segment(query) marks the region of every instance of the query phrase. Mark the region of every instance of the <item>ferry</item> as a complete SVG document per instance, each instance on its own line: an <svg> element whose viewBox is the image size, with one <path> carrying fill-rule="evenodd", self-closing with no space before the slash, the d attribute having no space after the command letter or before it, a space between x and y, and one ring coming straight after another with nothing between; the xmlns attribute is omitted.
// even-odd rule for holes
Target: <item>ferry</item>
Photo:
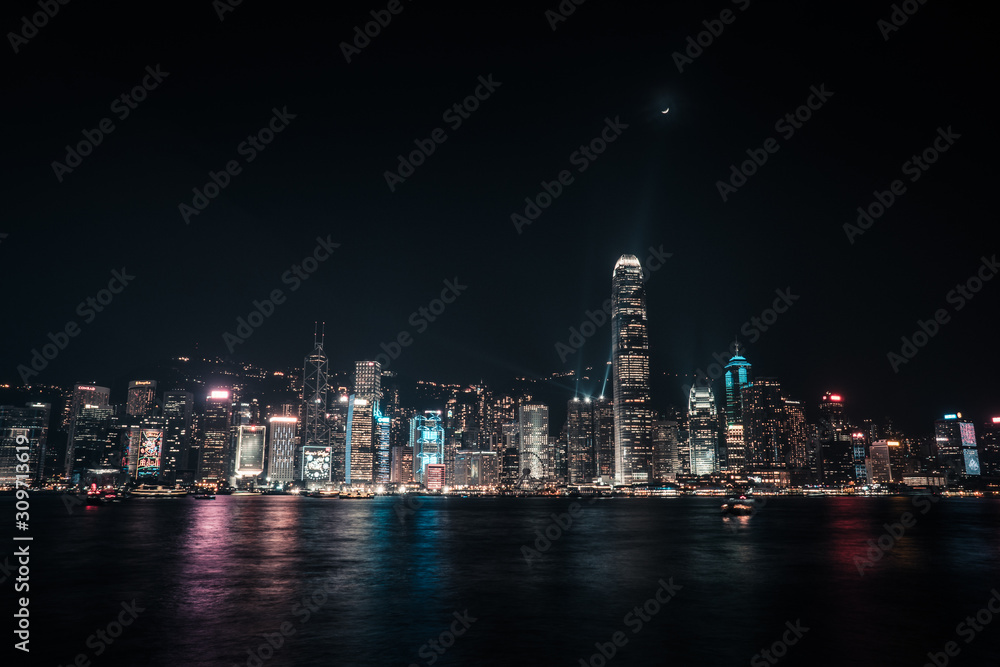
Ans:
<svg viewBox="0 0 1000 667"><path fill-rule="evenodd" d="M756 509L756 499L744 496L737 498L729 498L721 507L723 513L739 516L745 516L753 514Z"/></svg>
<svg viewBox="0 0 1000 667"><path fill-rule="evenodd" d="M193 498L199 500L214 500L216 495L205 492L201 493L197 493L193 494Z"/></svg>
<svg viewBox="0 0 1000 667"><path fill-rule="evenodd" d="M131 495L137 498L169 498L184 497L188 494L187 490L179 487L168 487L160 485L155 486L143 484L132 490Z"/></svg>
<svg viewBox="0 0 1000 667"><path fill-rule="evenodd" d="M340 492L339 497L341 499L369 499L374 498L375 494L369 491L353 490Z"/></svg>

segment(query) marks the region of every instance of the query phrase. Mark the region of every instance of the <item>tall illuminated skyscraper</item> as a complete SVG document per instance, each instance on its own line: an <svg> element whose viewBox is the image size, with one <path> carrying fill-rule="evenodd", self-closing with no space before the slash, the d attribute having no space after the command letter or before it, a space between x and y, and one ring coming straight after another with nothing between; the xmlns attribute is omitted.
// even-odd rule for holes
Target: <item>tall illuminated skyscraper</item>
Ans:
<svg viewBox="0 0 1000 667"><path fill-rule="evenodd" d="M126 412L129 416L142 417L149 415L155 404L155 398L157 390L157 382L154 380L136 380L129 383L127 398Z"/></svg>
<svg viewBox="0 0 1000 667"><path fill-rule="evenodd" d="M200 422L201 426L201 443L197 477L198 481L214 482L226 479L228 467L228 454L230 438L230 423L232 408L229 390L213 390L209 395L204 415Z"/></svg>
<svg viewBox="0 0 1000 667"><path fill-rule="evenodd" d="M746 469L747 460L746 452L744 414L745 392L750 382L751 365L739 352L739 343L734 345L734 354L725 367L725 447L724 455L721 462L721 468L730 473L743 473Z"/></svg>
<svg viewBox="0 0 1000 667"><path fill-rule="evenodd" d="M346 428L345 479L346 484L372 484L376 477L376 415L382 395L381 386L381 367L378 361L355 361L354 393L349 397L347 426ZM387 478L389 471L387 460L385 471ZM388 437L385 444L388 448Z"/></svg>
<svg viewBox="0 0 1000 667"><path fill-rule="evenodd" d="M596 478L596 442L594 424L593 406L590 397L583 399L575 397L567 404L567 428L568 468L569 482L573 484L590 483Z"/></svg>
<svg viewBox="0 0 1000 667"><path fill-rule="evenodd" d="M615 439L615 482L618 486L652 481L652 448L651 437L652 415L650 401L648 332L642 267L635 255L622 255L615 265L612 280L612 361Z"/></svg>
<svg viewBox="0 0 1000 667"><path fill-rule="evenodd" d="M410 429L410 441L413 452L413 481L427 484L426 469L428 465L444 463L444 440L445 434L441 418L441 411L425 411L423 415L418 415L412 418Z"/></svg>
<svg viewBox="0 0 1000 667"><path fill-rule="evenodd" d="M263 473L264 469L266 441L266 426L260 425L238 425L237 430L237 440L235 474L237 478L256 477Z"/></svg>
<svg viewBox="0 0 1000 667"><path fill-rule="evenodd" d="M188 456L192 431L194 398L192 392L180 391L169 391L164 393L162 413L165 424L163 473L163 480L168 483L176 482L178 471L188 468Z"/></svg>
<svg viewBox="0 0 1000 667"><path fill-rule="evenodd" d="M92 455L87 453L76 454L75 447L80 415L86 406L99 407L108 407L110 402L110 389L102 386L79 384L75 386L70 402L67 431L68 435L65 462L65 474L69 477L74 471L79 472L81 464L85 467Z"/></svg>
<svg viewBox="0 0 1000 667"><path fill-rule="evenodd" d="M267 478L270 483L285 484L291 483L294 479L294 455L297 418L292 416L272 416L269 421L271 428L270 444L268 451Z"/></svg>
<svg viewBox="0 0 1000 667"><path fill-rule="evenodd" d="M328 401L328 361L324 351L325 329L324 323L324 333L318 336L314 330L314 349L304 360L304 378L302 399L304 403L304 419L303 446L326 447L331 446L331 430L327 421Z"/></svg>
<svg viewBox="0 0 1000 667"><path fill-rule="evenodd" d="M42 478L42 464L47 441L48 425L51 408L50 403L36 403L32 402L21 408L10 406L0 406L0 486L13 487L21 474L23 480L34 481ZM27 471L20 467L27 463ZM23 454L27 454L27 460L24 459Z"/></svg>
<svg viewBox="0 0 1000 667"><path fill-rule="evenodd" d="M689 398L688 410L691 468L691 475L704 475L718 472L718 418L714 396L710 387L691 387Z"/></svg>
<svg viewBox="0 0 1000 667"><path fill-rule="evenodd" d="M941 419L935 421L935 438L938 460L945 469L950 481L956 481L963 476L977 476L981 474L977 440L974 424L971 420L962 417L961 413L947 414Z"/></svg>
<svg viewBox="0 0 1000 667"><path fill-rule="evenodd" d="M546 474L545 463L549 437L549 415L548 406L539 404L527 404L520 407L519 449L521 473L532 479L538 481L544 480Z"/></svg>

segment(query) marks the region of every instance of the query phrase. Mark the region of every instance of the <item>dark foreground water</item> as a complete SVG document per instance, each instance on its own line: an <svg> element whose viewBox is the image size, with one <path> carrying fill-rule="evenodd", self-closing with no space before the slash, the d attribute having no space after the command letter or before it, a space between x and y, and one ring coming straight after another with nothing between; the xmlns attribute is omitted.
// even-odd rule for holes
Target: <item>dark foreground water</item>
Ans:
<svg viewBox="0 0 1000 667"><path fill-rule="evenodd" d="M557 528L551 515L570 511L570 499L488 499L426 498L411 508L395 497L363 501L254 496L130 501L117 506L67 508L58 497L34 496L31 509L31 654L15 664L64 665L76 664L145 666L318 665L556 665L605 664L594 643L615 652L606 665L924 665L929 651L955 665L1000 665L1000 614L981 612L1000 585L1000 502L893 498L773 498L752 518L723 519L716 498L582 500L569 528ZM881 538L888 551L869 566L860 565L874 542L909 510L916 521L897 539ZM6 624L11 624L13 574L3 582ZM548 548L526 558L522 546L547 547L536 531L556 536ZM13 522L13 498L0 498L4 526ZM118 633L118 617L131 622L109 645L95 632ZM4 528L0 560L13 551L8 528ZM953 640L957 658L942 653ZM979 630L960 624L971 615Z"/></svg>

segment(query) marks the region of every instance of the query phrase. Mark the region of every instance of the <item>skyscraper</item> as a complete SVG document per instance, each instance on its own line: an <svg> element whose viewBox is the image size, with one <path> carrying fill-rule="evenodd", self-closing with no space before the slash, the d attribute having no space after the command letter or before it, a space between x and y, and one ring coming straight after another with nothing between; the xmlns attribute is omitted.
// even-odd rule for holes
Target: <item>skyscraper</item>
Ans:
<svg viewBox="0 0 1000 667"><path fill-rule="evenodd" d="M615 418L613 402L603 395L593 399L593 412L595 439L595 450L596 454L595 469L598 478L605 484L611 483L615 476Z"/></svg>
<svg viewBox="0 0 1000 667"><path fill-rule="evenodd" d="M819 459L821 478L826 485L847 485L854 477L854 460L851 433L844 416L844 401L842 395L826 391L820 403L821 418L818 427Z"/></svg>
<svg viewBox="0 0 1000 667"><path fill-rule="evenodd" d="M129 383L126 408L126 414L135 417L143 417L150 414L155 404L155 400L157 389L157 384L155 380L136 380Z"/></svg>
<svg viewBox="0 0 1000 667"><path fill-rule="evenodd" d="M85 406L100 407L108 407L110 402L110 388L92 385L77 384L74 389L70 402L67 432L67 445L64 466L65 475L69 476L73 473L75 468L79 473L78 456L74 450L78 425L78 419ZM90 454L81 454L79 463L84 463L83 458L92 458ZM91 440L93 434L88 433L86 440ZM92 428L92 424L88 424L87 429Z"/></svg>
<svg viewBox="0 0 1000 667"><path fill-rule="evenodd" d="M411 420L410 437L411 446L413 451L413 481L426 484L426 469L429 464L443 464L444 458L444 430L441 419L441 412L428 410L422 415L417 415Z"/></svg>
<svg viewBox="0 0 1000 667"><path fill-rule="evenodd" d="M649 356L645 298L642 269L639 260L633 255L622 255L615 265L612 280L612 361L615 439L615 484L622 485L647 482L652 479L651 415L649 377Z"/></svg>
<svg viewBox="0 0 1000 667"><path fill-rule="evenodd" d="M739 345L737 341L734 345L734 354L726 365L724 373L725 387L725 450L721 467L726 472L738 474L746 470L747 459L746 455L744 413L745 392L750 382L751 365L739 352Z"/></svg>
<svg viewBox="0 0 1000 667"><path fill-rule="evenodd" d="M548 406L540 404L521 405L519 424L519 455L521 472L528 478L540 482L546 478L545 459L549 436L549 419Z"/></svg>
<svg viewBox="0 0 1000 667"><path fill-rule="evenodd" d="M381 385L381 367L378 361L355 361L354 393L349 397L347 427L346 426L345 479L346 484L370 484L375 481L376 447L376 416L382 396ZM386 461L385 474L388 482L388 461ZM387 436L385 444L388 448L389 441Z"/></svg>
<svg viewBox="0 0 1000 667"><path fill-rule="evenodd" d="M744 439L747 451L747 469L751 471L763 471L787 467L786 442L784 405L778 380L774 378L758 378L743 389L744 417Z"/></svg>
<svg viewBox="0 0 1000 667"><path fill-rule="evenodd" d="M194 396L191 392L183 391L169 391L164 394L162 414L165 423L164 454L162 478L165 482L172 483L176 481L178 471L189 467L188 457L192 432Z"/></svg>
<svg viewBox="0 0 1000 667"><path fill-rule="evenodd" d="M374 448L374 426L373 403L365 398L352 394L349 398L347 427L346 432L345 481L348 485L357 484L370 484L373 480Z"/></svg>
<svg viewBox="0 0 1000 667"><path fill-rule="evenodd" d="M942 419L935 421L935 438L939 463L944 467L950 481L956 481L963 476L977 476L981 474L977 441L974 424L971 420L963 418L961 413L945 414Z"/></svg>
<svg viewBox="0 0 1000 667"><path fill-rule="evenodd" d="M575 396L567 405L567 427L568 471L569 483L573 484L590 483L596 478L596 441L594 423L593 405L589 396L582 400Z"/></svg>
<svg viewBox="0 0 1000 667"><path fill-rule="evenodd" d="M266 427L262 425L238 425L235 472L236 478L256 477L263 473L264 469L266 438Z"/></svg>
<svg viewBox="0 0 1000 667"><path fill-rule="evenodd" d="M699 476L718 472L717 448L718 444L718 418L714 396L710 387L703 387L693 386L690 390L688 408L689 433L691 465L691 474Z"/></svg>
<svg viewBox="0 0 1000 667"><path fill-rule="evenodd" d="M208 397L204 415L200 422L201 430L200 460L198 466L197 480L205 482L224 481L227 476L229 455L231 402L229 390L212 390Z"/></svg>
<svg viewBox="0 0 1000 667"><path fill-rule="evenodd" d="M314 330L314 348L304 361L304 377L302 398L304 405L303 445L325 448L331 446L331 430L327 421L328 401L328 361L324 351L325 329L324 323L324 332L319 338Z"/></svg>
<svg viewBox="0 0 1000 667"><path fill-rule="evenodd" d="M272 416L269 421L271 428L270 445L268 451L267 477L269 482L283 485L291 483L295 479L294 465L297 418L292 416Z"/></svg>
<svg viewBox="0 0 1000 667"><path fill-rule="evenodd" d="M28 484L42 478L42 463L47 442L48 427L51 405L47 403L29 403L23 408L8 406L0 406L0 486L14 486L18 475L22 475L22 481ZM18 471L18 465L27 463L27 472L22 468Z"/></svg>

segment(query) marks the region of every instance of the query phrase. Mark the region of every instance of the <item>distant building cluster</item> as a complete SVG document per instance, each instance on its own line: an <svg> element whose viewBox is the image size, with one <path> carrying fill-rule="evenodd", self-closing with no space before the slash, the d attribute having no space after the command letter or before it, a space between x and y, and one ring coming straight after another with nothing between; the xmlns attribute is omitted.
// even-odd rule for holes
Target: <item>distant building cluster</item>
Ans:
<svg viewBox="0 0 1000 667"><path fill-rule="evenodd" d="M1000 471L1000 416L979 427L959 413L942 415L927 438L899 433L890 421L850 420L843 395L828 391L814 407L788 397L775 377L757 377L735 342L717 394L709 381L696 381L681 409L654 410L650 388L650 361L643 268L635 256L622 255L612 272L610 395L575 396L568 400L564 424L555 432L548 406L528 387L496 394L483 384L464 386L421 381L415 384L417 407L402 406L397 376L374 360L356 361L350 375L330 374L324 334L317 334L300 370L270 373L248 366L237 372L187 370L189 358L178 358L167 389L154 379L132 380L120 402L113 402L110 387L79 383L68 391L55 387L27 387L32 392L54 399L0 406L0 486L13 486L18 469L17 446L29 446L28 470L35 483L196 485L259 490L377 489L514 491L535 492L547 489L629 489L638 493L664 487L823 488L845 490L906 486L956 486L997 490Z"/></svg>

